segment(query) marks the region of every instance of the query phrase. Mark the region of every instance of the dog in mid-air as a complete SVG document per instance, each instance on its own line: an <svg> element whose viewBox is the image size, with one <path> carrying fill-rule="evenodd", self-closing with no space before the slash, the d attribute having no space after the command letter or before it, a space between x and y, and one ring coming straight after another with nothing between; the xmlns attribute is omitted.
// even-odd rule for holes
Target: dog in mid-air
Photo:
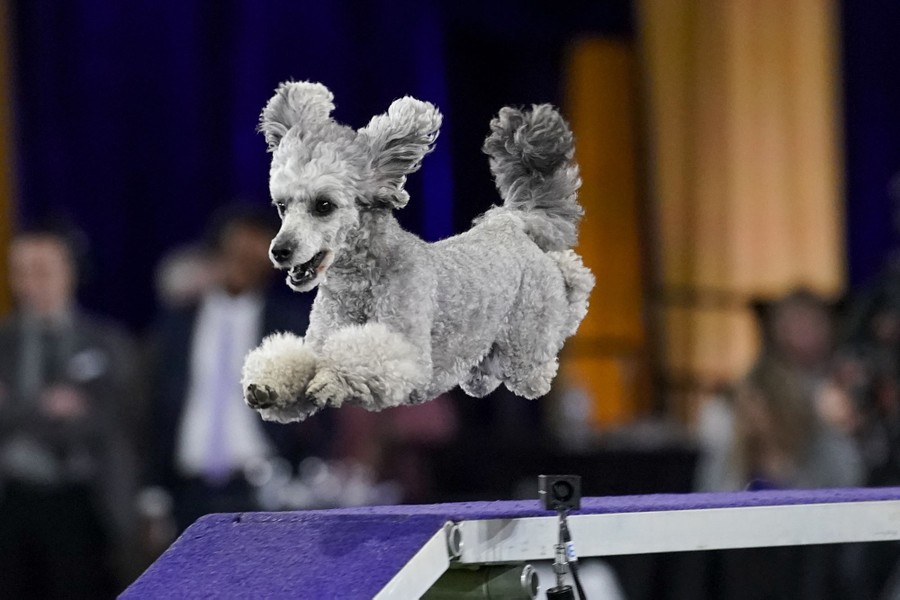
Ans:
<svg viewBox="0 0 900 600"><path fill-rule="evenodd" d="M585 317L595 278L573 251L583 210L576 200L580 181L571 130L558 112L548 105L536 105L529 112L505 107L491 123L491 132L484 144L503 204L486 211L467 232L430 244L401 228L393 213L407 204L406 176L417 170L437 138L442 116L432 104L405 96L358 131L332 120L333 94L321 84L308 82L283 82L261 113L260 126L272 155L269 192L283 222L270 247L270 258L286 275L287 284L299 293L319 287L305 337L282 332L268 337L246 357L242 377L245 401L268 421L301 421L325 407L352 403L373 410L428 401L458 385L471 396L483 397L503 383L515 394L534 399L547 393L558 368L557 354Z"/></svg>

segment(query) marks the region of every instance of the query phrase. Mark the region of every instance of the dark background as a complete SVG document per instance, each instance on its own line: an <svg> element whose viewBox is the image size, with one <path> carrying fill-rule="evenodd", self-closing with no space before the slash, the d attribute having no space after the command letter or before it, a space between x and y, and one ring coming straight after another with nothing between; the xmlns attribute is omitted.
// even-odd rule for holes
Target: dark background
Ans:
<svg viewBox="0 0 900 600"><path fill-rule="evenodd" d="M404 225L431 241L465 229L472 217L497 200L481 145L491 118L503 104L562 103L567 46L581 35L603 35L635 40L634 8L629 0L565 1L413 1L181 0L13 0L12 7L17 222L26 226L54 216L66 218L82 229L90 241L89 267L81 295L86 307L122 320L137 332L148 327L157 311L151 273L166 250L199 239L216 208L236 202L267 204L268 156L262 136L254 132L260 110L279 82L289 79L322 81L335 93L336 119L359 128L397 97L409 94L435 103L445 115L438 147L408 184L413 201L399 215ZM892 249L899 245L887 185L900 166L900 2L894 0L842 1L840 15L847 276L852 289L874 278ZM616 452L563 460L543 447L509 447L488 462L476 429L467 443L429 457L443 498L502 497L537 470L602 473L585 479L585 494L688 491L695 457L692 451ZM666 576L652 577L642 561L638 577L622 577L632 585L669 585ZM664 597L655 589L645 597ZM460 407L473 412L474 402ZM693 573L681 565L674 571Z"/></svg>
<svg viewBox="0 0 900 600"><path fill-rule="evenodd" d="M91 242L92 268L82 294L85 304L140 328L148 324L155 310L150 273L164 250L197 238L216 207L233 202L267 203L267 153L254 129L259 111L279 82L290 78L323 81L336 94L335 118L359 128L401 94L411 94L438 104L446 118L437 149L409 183L413 201L400 215L405 226L433 240L464 229L471 218L496 200L485 159L479 151L490 118L501 105L560 101L566 44L580 35L611 35L633 40L633 8L627 0L592 2L439 1L435 2L246 0L159 2L155 0L20 0L13 3L18 221L25 224L61 215L83 228ZM851 287L871 279L896 241L887 190L888 180L900 167L900 5L887 0L842 3L841 28L845 128L847 266Z"/></svg>
<svg viewBox="0 0 900 600"><path fill-rule="evenodd" d="M322 81L335 93L335 118L357 128L385 109L395 97L410 94L437 104L446 117L437 148L408 184L413 200L399 215L405 226L432 241L466 228L471 218L498 200L481 147L491 118L503 104L561 103L561 80L566 45L581 34L633 37L630 2L437 2L245 0L185 2L68 0L62 2L19 0L13 7L18 222L28 225L51 218L65 218L84 230L91 243L88 276L80 295L87 307L120 319L136 330L149 325L155 312L152 270L164 251L200 237L215 208L234 202L267 203L268 158L262 136L254 132L259 112L279 82L289 79Z"/></svg>

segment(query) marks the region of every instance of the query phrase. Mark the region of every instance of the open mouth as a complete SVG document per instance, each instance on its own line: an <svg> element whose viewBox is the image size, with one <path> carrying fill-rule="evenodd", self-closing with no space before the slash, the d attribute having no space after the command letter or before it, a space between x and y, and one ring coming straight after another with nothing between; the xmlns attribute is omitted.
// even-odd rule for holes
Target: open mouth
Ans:
<svg viewBox="0 0 900 600"><path fill-rule="evenodd" d="M291 283L296 286L302 286L314 280L320 272L324 271L327 267L324 263L329 251L325 250L322 250L317 253L308 261L290 268L288 275Z"/></svg>

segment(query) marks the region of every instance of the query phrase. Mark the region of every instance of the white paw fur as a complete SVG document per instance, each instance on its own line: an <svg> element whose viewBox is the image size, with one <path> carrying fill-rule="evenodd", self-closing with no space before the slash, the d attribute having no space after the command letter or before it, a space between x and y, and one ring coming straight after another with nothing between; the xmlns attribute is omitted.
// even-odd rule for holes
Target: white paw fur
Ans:
<svg viewBox="0 0 900 600"><path fill-rule="evenodd" d="M281 422L301 420L318 410L305 396L306 387L315 374L316 364L316 355L306 346L303 338L287 333L276 333L265 338L260 346L250 352L245 359L243 367L241 384L246 398L250 386L266 387L272 390L277 398L273 406L257 409L264 419Z"/></svg>

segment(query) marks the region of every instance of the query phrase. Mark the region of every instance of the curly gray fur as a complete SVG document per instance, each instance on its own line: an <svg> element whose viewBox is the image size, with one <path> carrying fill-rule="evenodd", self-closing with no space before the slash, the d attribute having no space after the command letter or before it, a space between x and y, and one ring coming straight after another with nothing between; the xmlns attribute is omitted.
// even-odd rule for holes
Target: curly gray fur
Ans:
<svg viewBox="0 0 900 600"><path fill-rule="evenodd" d="M311 130L320 124L325 124L334 108L332 93L323 84L307 82L284 82L277 88L275 96L268 102L261 114L258 130L264 133L269 152L274 152L281 140L293 127L298 126L298 132Z"/></svg>
<svg viewBox="0 0 900 600"><path fill-rule="evenodd" d="M287 284L299 292L320 286L305 337L285 333L268 338L246 357L242 380L246 401L267 420L300 421L324 407L352 402L372 410L429 400L459 384L469 395L484 396L502 383L517 394L533 399L546 393L557 370L557 355L567 337L574 333L585 314L594 277L573 251L581 210L576 198L579 183L571 132L557 111L543 104L528 112L504 108L492 123L492 133L485 144L504 204L489 211L467 232L430 245L401 228L392 212L409 201L404 186L407 174L417 170L436 140L442 116L433 105L406 96L358 131L331 120L332 96L324 86L306 82L283 83L262 112L260 127L271 150L270 191L282 217L282 227L273 241L273 263L287 271Z"/></svg>
<svg viewBox="0 0 900 600"><path fill-rule="evenodd" d="M577 240L577 228L584 209L577 203L577 192L581 184L577 164L573 163L574 149L573 134L560 114L549 104L535 105L529 113L510 107L502 108L497 117L491 121L491 133L485 141L483 149L490 157L490 165L498 190L503 198L505 208L525 213L526 230L540 247L547 251L560 251L573 247ZM481 218L486 218L498 210L494 209Z"/></svg>
<svg viewBox="0 0 900 600"><path fill-rule="evenodd" d="M408 174L418 170L425 155L431 151L436 140L442 120L442 116L433 105L407 96L392 103L387 114L374 117L366 127L360 130L359 135L369 141L374 157L371 167L373 178L377 183L376 198L396 208L403 208L410 198L403 188ZM397 127L397 122L403 125Z"/></svg>

